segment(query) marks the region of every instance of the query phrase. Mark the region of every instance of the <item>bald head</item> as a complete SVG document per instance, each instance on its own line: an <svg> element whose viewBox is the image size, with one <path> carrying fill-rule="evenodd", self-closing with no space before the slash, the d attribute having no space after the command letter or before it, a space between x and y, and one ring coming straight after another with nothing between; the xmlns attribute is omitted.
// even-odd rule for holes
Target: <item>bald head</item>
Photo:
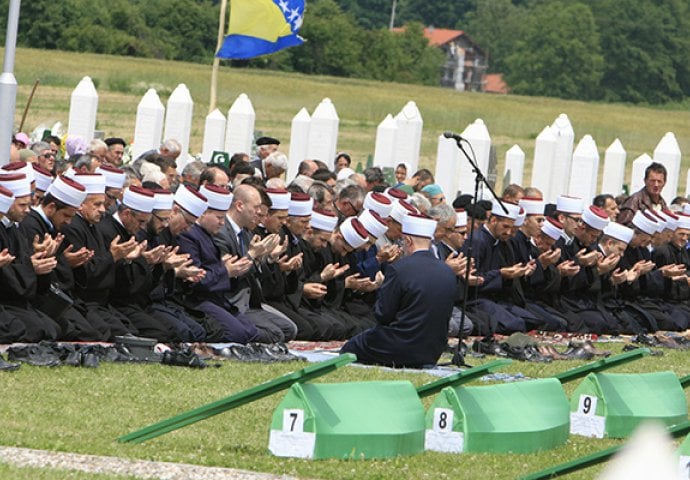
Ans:
<svg viewBox="0 0 690 480"><path fill-rule="evenodd" d="M259 216L262 202L260 193L254 186L244 184L239 186L233 191L234 196L228 214L239 227L253 229L259 221Z"/></svg>

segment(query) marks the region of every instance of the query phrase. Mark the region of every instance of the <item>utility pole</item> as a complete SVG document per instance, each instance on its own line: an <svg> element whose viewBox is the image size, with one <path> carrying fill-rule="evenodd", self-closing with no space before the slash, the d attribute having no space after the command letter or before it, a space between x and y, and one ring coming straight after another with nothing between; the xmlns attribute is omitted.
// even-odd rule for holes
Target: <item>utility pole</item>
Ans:
<svg viewBox="0 0 690 480"><path fill-rule="evenodd" d="M395 23L397 0L393 0L392 3L391 13L389 26L389 30L393 30Z"/></svg>
<svg viewBox="0 0 690 480"><path fill-rule="evenodd" d="M14 68L16 44L20 6L21 0L10 0L9 6L3 67L3 71L0 77L0 165L10 163L10 149L12 136L14 125L14 118L16 102L17 84L16 79L13 73Z"/></svg>

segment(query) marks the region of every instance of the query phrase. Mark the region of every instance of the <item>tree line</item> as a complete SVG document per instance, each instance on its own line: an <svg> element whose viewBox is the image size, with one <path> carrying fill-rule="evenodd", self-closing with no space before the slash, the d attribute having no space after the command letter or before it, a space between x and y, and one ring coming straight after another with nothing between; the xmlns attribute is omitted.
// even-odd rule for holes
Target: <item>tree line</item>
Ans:
<svg viewBox="0 0 690 480"><path fill-rule="evenodd" d="M576 99L658 104L681 100L690 95L690 0L456 0L395 0L395 26L406 25L405 33L388 32L393 0L309 0L301 34L307 41L304 45L240 63L249 66L307 73L435 85L439 83L444 58L440 50L429 46L422 32L423 25L464 30L489 56L489 72L501 72L514 93ZM22 5L18 38L20 46L210 63L216 46L219 0L33 0ZM5 29L9 0L0 0L0 28Z"/></svg>

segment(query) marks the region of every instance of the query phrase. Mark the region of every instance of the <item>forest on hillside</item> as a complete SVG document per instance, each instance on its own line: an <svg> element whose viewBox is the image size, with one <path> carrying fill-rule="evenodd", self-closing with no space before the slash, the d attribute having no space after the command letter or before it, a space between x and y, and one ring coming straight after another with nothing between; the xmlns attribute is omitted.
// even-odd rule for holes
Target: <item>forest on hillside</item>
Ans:
<svg viewBox="0 0 690 480"><path fill-rule="evenodd" d="M683 100L690 95L690 0L308 0L301 35L308 41L303 45L237 64L258 68L433 85L439 83L444 56L440 50L429 46L422 32L424 26L464 30L489 56L489 71L502 73L513 93L574 99L659 104ZM216 46L219 0L33 0L22 5L18 38L18 45L27 47L124 55L210 63ZM0 0L0 28L4 33L9 0ZM391 33L388 28L395 3L394 25L407 27L404 33Z"/></svg>

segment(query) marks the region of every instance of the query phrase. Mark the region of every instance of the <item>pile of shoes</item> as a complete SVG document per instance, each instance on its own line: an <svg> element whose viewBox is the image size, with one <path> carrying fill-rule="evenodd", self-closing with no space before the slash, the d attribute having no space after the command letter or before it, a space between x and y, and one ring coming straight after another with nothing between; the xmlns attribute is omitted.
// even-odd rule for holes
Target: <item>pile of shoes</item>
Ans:
<svg viewBox="0 0 690 480"><path fill-rule="evenodd" d="M161 363L165 365L176 366L183 366L193 368L202 369L209 366L194 350L192 346L181 346L177 348L167 350L162 354ZM220 367L220 364L213 364L214 367Z"/></svg>
<svg viewBox="0 0 690 480"><path fill-rule="evenodd" d="M474 342L472 346L472 351L484 354L524 361L548 363L554 360L589 360L597 356L608 357L612 352L597 349L590 340L571 340L566 350L560 353L552 344L539 345L534 338L522 333L515 333L500 342L492 335L483 338Z"/></svg>
<svg viewBox="0 0 690 480"><path fill-rule="evenodd" d="M686 336L678 334L674 332L668 332L664 334L658 333L654 335L642 334L636 335L631 338L631 343L640 344L647 347L658 347L681 350L685 350L690 348L690 339Z"/></svg>
<svg viewBox="0 0 690 480"><path fill-rule="evenodd" d="M269 363L297 361L306 361L304 357L296 355L290 352L284 343L267 344L259 343L250 343L245 345L233 343L234 344L224 345L222 347L213 349L215 354L227 359L245 362L254 362Z"/></svg>
<svg viewBox="0 0 690 480"><path fill-rule="evenodd" d="M33 366L52 367L63 365L88 368L97 368L101 361L112 362L132 362L138 360L124 348L118 345L112 346L106 346L94 344L79 344L48 342L41 342L36 344L15 345L8 349L8 360L16 362L26 363Z"/></svg>
<svg viewBox="0 0 690 480"><path fill-rule="evenodd" d="M19 363L7 362L0 354L0 371L15 371L20 368L21 364Z"/></svg>

